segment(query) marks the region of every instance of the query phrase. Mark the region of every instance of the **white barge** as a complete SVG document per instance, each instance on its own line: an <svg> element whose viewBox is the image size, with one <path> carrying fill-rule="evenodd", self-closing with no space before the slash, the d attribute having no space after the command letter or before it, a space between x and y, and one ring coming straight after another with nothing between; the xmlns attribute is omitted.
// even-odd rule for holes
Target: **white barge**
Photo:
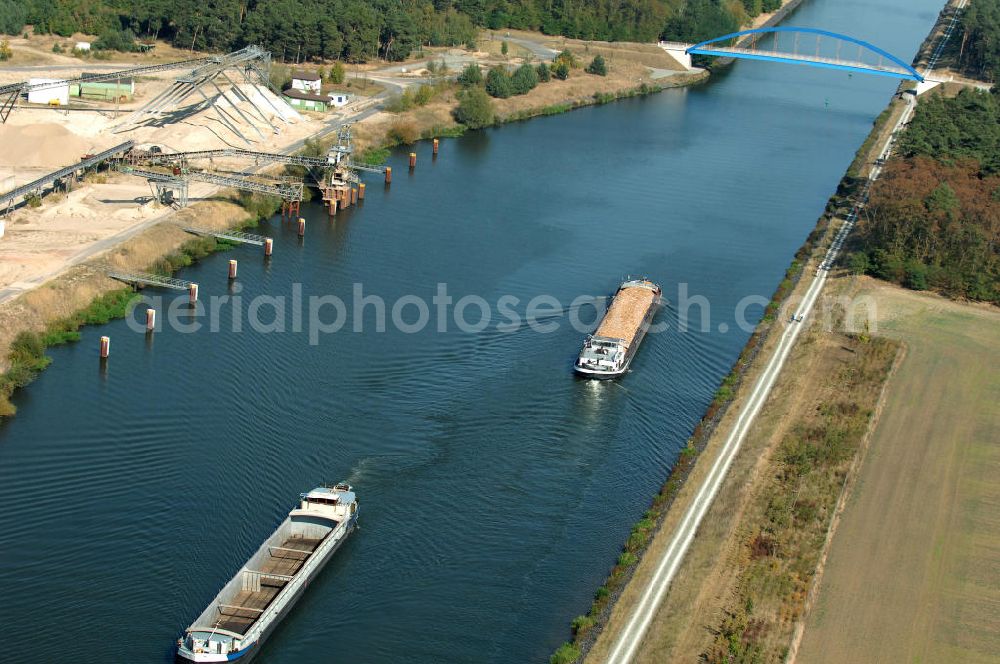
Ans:
<svg viewBox="0 0 1000 664"><path fill-rule="evenodd" d="M319 572L356 526L358 504L351 486L340 483L333 488L319 487L301 495L299 504L221 591L178 641L177 656L180 661L203 662L221 662L250 659L299 598L309 583Z"/></svg>
<svg viewBox="0 0 1000 664"><path fill-rule="evenodd" d="M576 373L589 378L605 379L618 377L625 373L648 329L657 308L661 302L661 290L658 285L644 278L636 279L627 279L621 284L595 333L586 339L574 367Z"/></svg>

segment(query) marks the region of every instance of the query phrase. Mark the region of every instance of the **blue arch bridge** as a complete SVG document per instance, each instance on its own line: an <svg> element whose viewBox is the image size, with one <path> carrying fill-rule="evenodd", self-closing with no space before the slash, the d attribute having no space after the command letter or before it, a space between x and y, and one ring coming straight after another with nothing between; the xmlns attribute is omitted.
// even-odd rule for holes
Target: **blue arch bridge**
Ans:
<svg viewBox="0 0 1000 664"><path fill-rule="evenodd" d="M700 55L788 63L870 74L924 82L924 76L906 62L874 45L848 36L820 29L795 27L769 27L732 33L691 45L671 42L659 42L660 46L687 67L691 66L690 55Z"/></svg>

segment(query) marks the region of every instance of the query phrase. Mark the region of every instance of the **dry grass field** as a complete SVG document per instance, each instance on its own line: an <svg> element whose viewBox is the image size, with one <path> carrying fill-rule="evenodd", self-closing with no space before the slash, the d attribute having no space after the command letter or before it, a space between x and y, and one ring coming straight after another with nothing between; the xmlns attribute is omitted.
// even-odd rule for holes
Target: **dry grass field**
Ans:
<svg viewBox="0 0 1000 664"><path fill-rule="evenodd" d="M890 382L884 412L872 436L871 447L833 543L815 606L808 618L797 660L800 664L885 662L914 664L1000 662L1000 344L1000 310L954 303L935 296L907 291L869 280L862 280L859 293L872 296L877 306L878 334L903 340L908 354Z"/></svg>

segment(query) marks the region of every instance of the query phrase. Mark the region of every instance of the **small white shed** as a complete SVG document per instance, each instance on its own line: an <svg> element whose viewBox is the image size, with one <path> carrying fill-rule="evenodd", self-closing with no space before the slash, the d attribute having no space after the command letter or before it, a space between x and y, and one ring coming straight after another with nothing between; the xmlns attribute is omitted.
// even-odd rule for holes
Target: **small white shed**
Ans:
<svg viewBox="0 0 1000 664"><path fill-rule="evenodd" d="M59 79L37 78L30 78L28 84L30 86L41 84L53 84L37 90L29 90L28 95L28 102L35 104L67 105L69 101L69 85L65 80Z"/></svg>
<svg viewBox="0 0 1000 664"><path fill-rule="evenodd" d="M331 92L327 95L331 99L331 104L336 107L342 107L346 105L350 102L350 94L343 92Z"/></svg>
<svg viewBox="0 0 1000 664"><path fill-rule="evenodd" d="M79 41L74 45L74 50L81 51L91 51L91 42Z"/></svg>

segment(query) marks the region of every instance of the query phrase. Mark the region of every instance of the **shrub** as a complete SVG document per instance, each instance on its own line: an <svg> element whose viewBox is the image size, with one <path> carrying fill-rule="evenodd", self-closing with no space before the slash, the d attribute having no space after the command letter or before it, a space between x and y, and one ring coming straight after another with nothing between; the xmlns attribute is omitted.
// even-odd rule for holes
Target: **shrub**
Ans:
<svg viewBox="0 0 1000 664"><path fill-rule="evenodd" d="M867 254L862 251L851 253L848 260L848 267L851 272L856 275L862 275L867 273L870 268L870 263Z"/></svg>
<svg viewBox="0 0 1000 664"><path fill-rule="evenodd" d="M508 41L504 40L501 45L501 54L505 56L507 55L509 51L509 47L507 42Z"/></svg>
<svg viewBox="0 0 1000 664"><path fill-rule="evenodd" d="M5 40L0 41L0 61L5 61L10 59L13 54L9 44L9 40L3 39Z"/></svg>
<svg viewBox="0 0 1000 664"><path fill-rule="evenodd" d="M491 100L483 88L473 87L464 91L460 96L459 104L454 113L455 120L473 129L491 125L494 120L494 113Z"/></svg>
<svg viewBox="0 0 1000 664"><path fill-rule="evenodd" d="M469 87L481 85L483 82L483 77L480 69L478 65L474 63L471 63L466 66L458 77L457 82L463 87Z"/></svg>
<svg viewBox="0 0 1000 664"><path fill-rule="evenodd" d="M549 66L543 62L538 65L536 69L538 80L541 82L548 82L551 78L551 74Z"/></svg>
<svg viewBox="0 0 1000 664"><path fill-rule="evenodd" d="M390 151L385 148L368 148L357 156L356 160L358 163L370 165L380 165L386 162L390 155Z"/></svg>
<svg viewBox="0 0 1000 664"><path fill-rule="evenodd" d="M503 67L495 67L491 68L486 78L486 84L485 88L488 94L497 98L507 98L514 94L514 87L511 78Z"/></svg>
<svg viewBox="0 0 1000 664"><path fill-rule="evenodd" d="M39 371L47 364L47 359L44 354L45 346L40 336L34 332L26 331L18 334L11 344L8 357L13 367L23 367L29 371Z"/></svg>
<svg viewBox="0 0 1000 664"><path fill-rule="evenodd" d="M571 643L568 642L561 645L553 654L550 658L550 664L571 664L579 659L581 654L578 648Z"/></svg>
<svg viewBox="0 0 1000 664"><path fill-rule="evenodd" d="M554 65L561 63L565 63L568 68L576 68L579 64L574 54L569 49L565 49L554 59Z"/></svg>
<svg viewBox="0 0 1000 664"><path fill-rule="evenodd" d="M335 84L341 84L345 81L346 72L344 66L341 62L337 61L331 67L329 71L328 78L329 82Z"/></svg>
<svg viewBox="0 0 1000 664"><path fill-rule="evenodd" d="M586 72L594 75L605 76L607 75L607 66L604 58L600 55L596 55L586 69Z"/></svg>
<svg viewBox="0 0 1000 664"><path fill-rule="evenodd" d="M574 634L580 634L593 627L595 623L594 619L586 615L581 615L572 620L571 626Z"/></svg>
<svg viewBox="0 0 1000 664"><path fill-rule="evenodd" d="M411 109L413 105L413 97L408 90L400 94L390 98L385 105L385 111L392 113L401 113Z"/></svg>
<svg viewBox="0 0 1000 664"><path fill-rule="evenodd" d="M552 74L557 78L561 80L566 80L569 75L570 66L564 61L558 61L554 66L552 70Z"/></svg>
<svg viewBox="0 0 1000 664"><path fill-rule="evenodd" d="M625 551L620 554L618 560L618 564L623 567L628 567L635 564L638 560L638 557L633 553L629 551Z"/></svg>
<svg viewBox="0 0 1000 664"><path fill-rule="evenodd" d="M130 30L118 30L113 29L103 32L93 44L93 49L98 51L107 50L114 50L124 52L131 52L137 50L134 33Z"/></svg>
<svg viewBox="0 0 1000 664"><path fill-rule="evenodd" d="M435 95L435 89L429 85L420 85L414 95L414 103L418 106L423 106L430 102Z"/></svg>
<svg viewBox="0 0 1000 664"><path fill-rule="evenodd" d="M928 267L916 259L908 259L905 264L905 276L904 285L908 288L915 290L928 290L928 279L927 281Z"/></svg>
<svg viewBox="0 0 1000 664"><path fill-rule="evenodd" d="M281 205L281 199L275 196L265 194L246 192L239 192L238 202L251 216L252 220L255 222L268 219L276 213Z"/></svg>
<svg viewBox="0 0 1000 664"><path fill-rule="evenodd" d="M52 50L53 53L63 53L63 48L58 42L53 45Z"/></svg>
<svg viewBox="0 0 1000 664"><path fill-rule="evenodd" d="M392 98L385 106L386 111L394 113L399 113L407 111L411 109L415 106L423 106L430 102L444 87L442 84L428 84L419 86L415 89L407 89L403 93Z"/></svg>
<svg viewBox="0 0 1000 664"><path fill-rule="evenodd" d="M411 144L419 140L420 134L415 124L411 122L397 122L388 130L386 135L388 144L392 145L407 144Z"/></svg>
<svg viewBox="0 0 1000 664"><path fill-rule="evenodd" d="M524 64L517 69L514 73L511 81L513 86L514 94L525 94L537 86L538 82L538 76L535 68L528 64Z"/></svg>

